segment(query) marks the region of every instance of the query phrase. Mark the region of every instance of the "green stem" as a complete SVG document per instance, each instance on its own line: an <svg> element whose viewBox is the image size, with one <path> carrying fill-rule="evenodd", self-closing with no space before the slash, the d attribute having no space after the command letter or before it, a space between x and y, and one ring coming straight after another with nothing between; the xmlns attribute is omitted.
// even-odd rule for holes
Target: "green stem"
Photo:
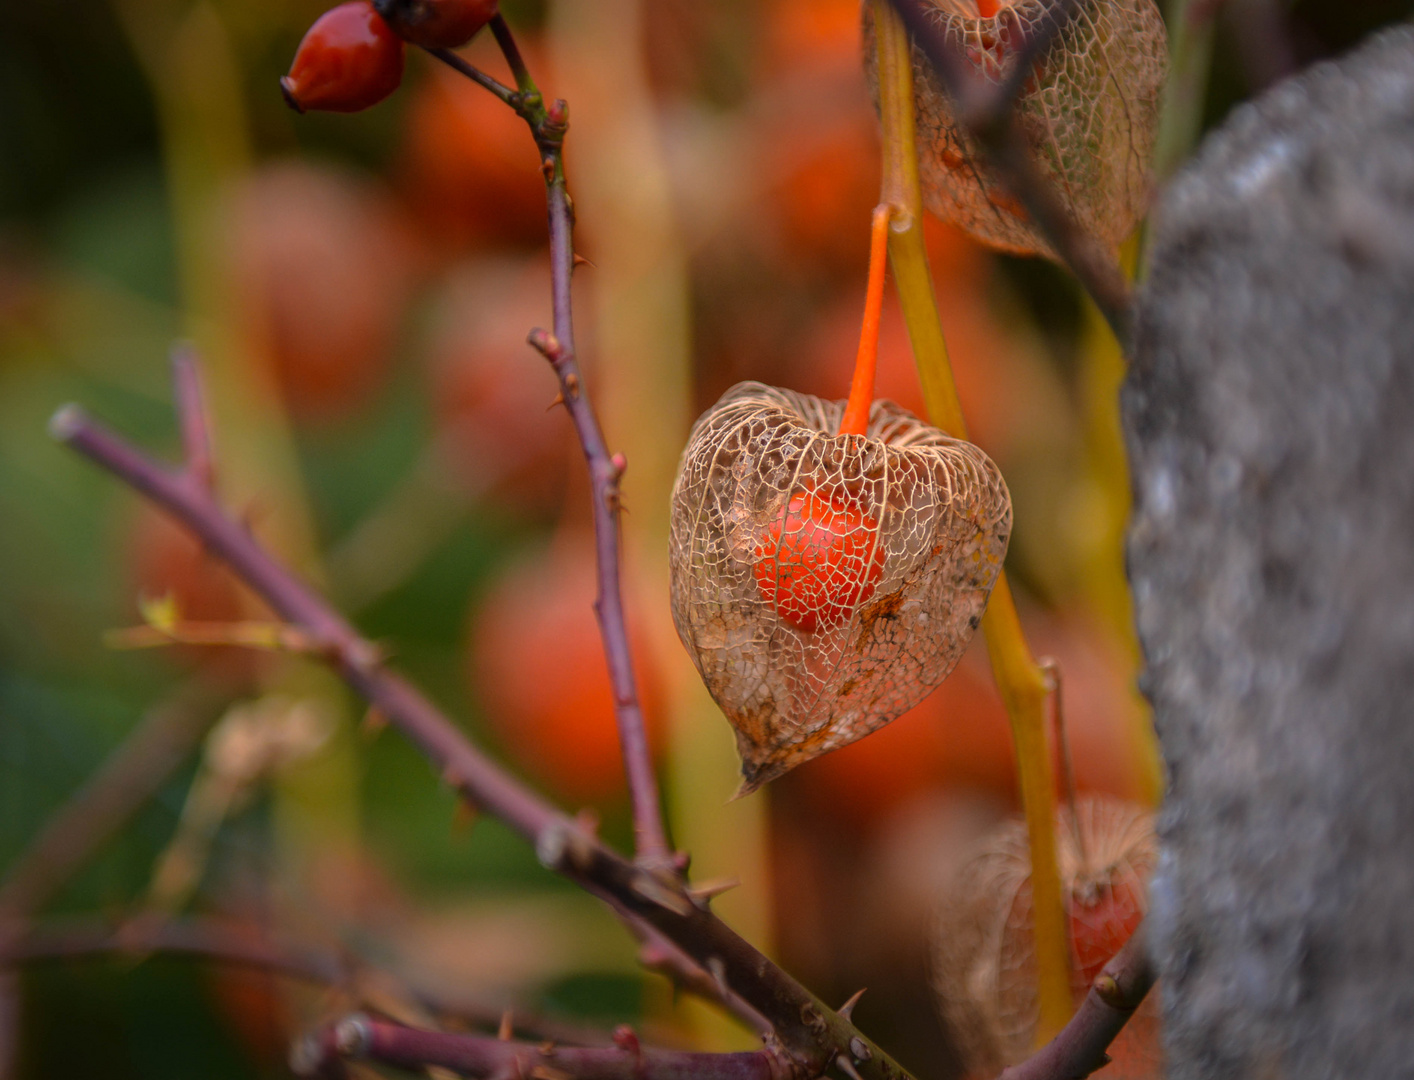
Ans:
<svg viewBox="0 0 1414 1080"><path fill-rule="evenodd" d="M1038 1042L1044 1042L1061 1029L1071 1014L1068 939L1056 860L1054 792L1046 734L1045 711L1048 682L1026 641L1004 571L995 585L983 623L993 673L1010 719L1017 757L1018 778L1030 845L1039 1009ZM966 438L967 430L959 402L935 300L922 232L922 197L917 164L911 43L901 20L888 0L872 0L878 55L879 100L883 131L884 163L881 199L895 206L889 251L900 303L912 346L931 423L955 437Z"/></svg>

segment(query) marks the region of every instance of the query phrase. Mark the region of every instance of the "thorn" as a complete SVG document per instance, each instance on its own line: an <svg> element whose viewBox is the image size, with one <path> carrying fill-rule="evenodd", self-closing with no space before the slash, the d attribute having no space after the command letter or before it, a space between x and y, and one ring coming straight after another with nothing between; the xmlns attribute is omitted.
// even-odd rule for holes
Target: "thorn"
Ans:
<svg viewBox="0 0 1414 1080"><path fill-rule="evenodd" d="M595 263L576 252L573 254L572 265L572 269L576 269L581 266L588 266L591 268L597 268Z"/></svg>
<svg viewBox="0 0 1414 1080"><path fill-rule="evenodd" d="M738 878L710 880L687 888L688 894L699 907L705 910L710 900L740 885Z"/></svg>
<svg viewBox="0 0 1414 1080"><path fill-rule="evenodd" d="M846 1020L850 1020L855 1007L867 988L862 988L857 991L837 1010L839 1015Z"/></svg>
<svg viewBox="0 0 1414 1080"><path fill-rule="evenodd" d="M691 913L694 906L686 896L663 883L651 873L640 871L632 879L631 888L641 898L657 906L684 917Z"/></svg>
<svg viewBox="0 0 1414 1080"><path fill-rule="evenodd" d="M1120 1010L1128 1008L1118 983L1114 977L1105 972L1097 976L1092 984L1092 988L1100 999L1106 1004L1113 1008Z"/></svg>
<svg viewBox="0 0 1414 1080"><path fill-rule="evenodd" d="M862 1080L858 1072L855 1068L853 1064L846 1055L841 1054L836 1057L835 1062L836 1066L851 1080Z"/></svg>
<svg viewBox="0 0 1414 1080"><path fill-rule="evenodd" d="M500 1020L497 1033L497 1037L499 1041L510 1041L513 1037L513 1017L512 1010L506 1009L502 1014Z"/></svg>
<svg viewBox="0 0 1414 1080"><path fill-rule="evenodd" d="M554 399L550 402L545 411L548 413L558 406L564 405L567 403L563 393L557 393Z"/></svg>

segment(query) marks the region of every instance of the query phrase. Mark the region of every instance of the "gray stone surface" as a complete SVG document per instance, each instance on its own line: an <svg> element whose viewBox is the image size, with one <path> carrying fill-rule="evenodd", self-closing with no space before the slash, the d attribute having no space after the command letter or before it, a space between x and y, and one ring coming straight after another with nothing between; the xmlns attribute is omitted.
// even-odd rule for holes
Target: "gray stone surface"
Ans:
<svg viewBox="0 0 1414 1080"><path fill-rule="evenodd" d="M1149 694L1170 772L1153 917L1163 981L1170 1075L1177 1080L1414 1076L1414 32L1400 28L1334 64L1316 67L1234 114L1160 203L1150 276L1141 294L1134 361L1122 398L1137 497L1129 553Z"/></svg>

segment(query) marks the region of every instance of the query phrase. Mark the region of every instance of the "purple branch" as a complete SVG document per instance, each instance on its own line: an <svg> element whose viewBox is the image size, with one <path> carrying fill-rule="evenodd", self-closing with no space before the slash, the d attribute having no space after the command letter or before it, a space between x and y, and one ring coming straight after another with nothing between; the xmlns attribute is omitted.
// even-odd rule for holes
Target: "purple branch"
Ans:
<svg viewBox="0 0 1414 1080"><path fill-rule="evenodd" d="M646 927L647 943L668 942L664 960L693 973L697 984L715 988L715 997L729 1006L741 1001L768 1024L785 1052L811 1076L842 1057L865 1080L905 1080L909 1075L875 1044L712 914L706 897L694 895L679 878L623 858L491 762L409 682L382 666L379 649L365 640L315 592L266 552L244 526L229 516L189 473L158 463L74 406L66 406L50 421L53 435L142 493L173 516L242 577L281 616L320 642L319 652L355 690L408 736L463 796L531 841L542 864L609 902L622 915Z"/></svg>
<svg viewBox="0 0 1414 1080"><path fill-rule="evenodd" d="M1083 1080L1108 1063L1107 1049L1137 1009L1155 982L1156 973L1146 948L1145 927L1141 924L1124 947L1105 965L1076 1014L1054 1039L1030 1058L1003 1071L997 1080Z"/></svg>
<svg viewBox="0 0 1414 1080"><path fill-rule="evenodd" d="M642 1048L628 1029L620 1029L614 1047L557 1047L550 1044L535 1045L490 1037L419 1030L357 1014L306 1038L291 1058L299 1075L327 1076L330 1058L360 1059L417 1071L433 1065L487 1080L683 1080L785 1080L791 1073L790 1066L769 1049L735 1053L706 1053Z"/></svg>
<svg viewBox="0 0 1414 1080"><path fill-rule="evenodd" d="M622 454L610 454L588 397L577 361L572 310L571 283L574 264L573 213L563 166L563 145L568 125L568 109L563 99L546 106L504 19L498 15L489 24L515 79L518 91L508 98L492 88L526 120L540 153L547 188L554 334L535 329L528 340L549 361L559 383L559 398L570 414L588 466L592 486L598 592L594 604L614 696L615 712L633 813L637 859L662 873L681 873L669 845L661 811L661 802L633 667L622 598L619 482L627 463ZM481 83L454 55L433 54Z"/></svg>
<svg viewBox="0 0 1414 1080"><path fill-rule="evenodd" d="M1024 206L1052 247L1090 295L1123 346L1128 341L1131 294L1122 271L1100 244L1078 226L1036 167L1025 138L1014 121L1013 100L1035 63L1043 57L1067 24L1077 0L1058 0L1040 26L1027 38L1020 61L1000 86L994 86L978 75L957 45L948 40L925 0L890 0L938 75L955 108L958 121L987 154L996 173Z"/></svg>
<svg viewBox="0 0 1414 1080"><path fill-rule="evenodd" d="M342 989L359 1002L366 1000L361 990L366 963L360 958L326 949L316 949L253 930L251 923L223 918L197 917L168 921L138 919L120 926L86 920L58 920L26 928L0 946L0 978L6 966L109 957L138 958L155 953L259 970L303 982ZM613 1040L609 1032L463 998L450 997L442 990L416 986L395 975L396 989L428 1012L453 1022L492 1029L502 1026L528 1037L584 1046L610 1046ZM381 999L386 979L375 982Z"/></svg>

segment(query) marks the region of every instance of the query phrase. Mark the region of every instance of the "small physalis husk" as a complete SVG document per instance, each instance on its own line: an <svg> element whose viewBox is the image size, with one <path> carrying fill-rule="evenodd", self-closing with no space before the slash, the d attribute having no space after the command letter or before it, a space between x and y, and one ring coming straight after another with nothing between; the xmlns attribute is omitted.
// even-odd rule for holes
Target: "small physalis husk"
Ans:
<svg viewBox="0 0 1414 1080"><path fill-rule="evenodd" d="M1016 120L1031 149L1036 166L1082 230L1114 252L1148 211L1151 162L1167 65L1166 27L1153 0L1084 0L1022 89L1014 105ZM950 100L924 53L915 45L913 52L920 176L928 209L984 242L1004 251L1055 256L1020 204L1000 182L971 137L959 129ZM948 40L960 46L975 72L996 85L1008 78L1020 46L1056 5L1058 0L1003 0L992 17L980 17L977 0L929 0L928 9ZM870 4L865 5L865 53L868 78L877 100L877 64Z"/></svg>
<svg viewBox="0 0 1414 1080"><path fill-rule="evenodd" d="M1002 565L1011 526L1011 499L998 469L979 448L941 433L888 400L873 402L866 435L837 435L845 405L748 381L733 388L696 423L684 453L672 499L671 586L674 622L707 687L735 729L744 779L740 795L814 757L860 738L901 715L940 684L966 649Z"/></svg>
<svg viewBox="0 0 1414 1080"><path fill-rule="evenodd" d="M1031 903L1030 854L1024 820L1011 819L982 840L977 854L963 866L939 907L935 931L933 983L944 1020L954 1038L969 1076L991 1076L1033 1053L1039 1016ZM1134 930L1147 908L1147 890L1158 856L1152 813L1141 807L1106 796L1086 796L1077 801L1074 817L1068 807L1057 810L1057 857L1070 937L1072 996L1077 1005L1102 967ZM1155 1080L1163 1075L1159 1059L1157 994L1149 995L1109 1051L1114 1062L1102 1074L1115 1080Z"/></svg>

